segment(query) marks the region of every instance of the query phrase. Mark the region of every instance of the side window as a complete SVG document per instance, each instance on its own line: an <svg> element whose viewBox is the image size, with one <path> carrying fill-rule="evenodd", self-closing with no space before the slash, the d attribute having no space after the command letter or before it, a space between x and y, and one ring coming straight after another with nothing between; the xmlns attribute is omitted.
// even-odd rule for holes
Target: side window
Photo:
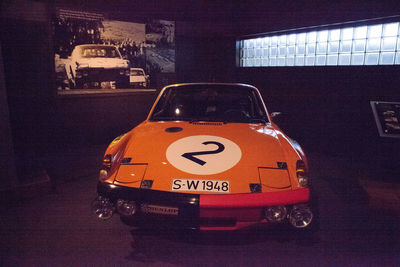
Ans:
<svg viewBox="0 0 400 267"><path fill-rule="evenodd" d="M169 101L171 98L171 90L172 92L171 88L170 90L164 92L161 96L155 107L155 108L151 116L151 119L157 119L159 118L168 116L169 108Z"/></svg>

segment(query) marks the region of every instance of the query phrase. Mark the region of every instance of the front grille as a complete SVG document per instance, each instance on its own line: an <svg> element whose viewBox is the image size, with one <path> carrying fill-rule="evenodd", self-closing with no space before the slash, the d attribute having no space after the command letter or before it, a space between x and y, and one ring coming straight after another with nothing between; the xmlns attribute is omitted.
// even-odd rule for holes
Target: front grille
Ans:
<svg viewBox="0 0 400 267"><path fill-rule="evenodd" d="M88 73L87 78L90 81L111 81L118 80L122 78L126 78L129 77L124 74L120 74L120 71L124 71L127 69L120 68L112 69L95 68L91 69L88 69L87 72Z"/></svg>

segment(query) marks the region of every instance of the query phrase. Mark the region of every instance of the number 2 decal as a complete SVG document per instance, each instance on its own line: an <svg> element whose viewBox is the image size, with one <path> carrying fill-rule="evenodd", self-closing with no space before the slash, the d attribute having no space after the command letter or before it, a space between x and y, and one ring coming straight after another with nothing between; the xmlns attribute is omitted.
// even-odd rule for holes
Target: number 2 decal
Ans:
<svg viewBox="0 0 400 267"><path fill-rule="evenodd" d="M205 135L195 135L181 138L170 144L166 150L165 154L168 162L177 169L186 173L200 175L212 175L220 173L230 169L238 163L242 157L242 153L240 148L237 144L230 140L219 136Z"/></svg>
<svg viewBox="0 0 400 267"><path fill-rule="evenodd" d="M204 151L192 152L188 152L181 155L181 156L186 158L202 166L206 164L206 162L194 156L216 154L220 153L225 150L225 146L222 144L218 142L214 141L207 141L202 143L203 145L207 145L212 144L216 145L219 147L215 150Z"/></svg>

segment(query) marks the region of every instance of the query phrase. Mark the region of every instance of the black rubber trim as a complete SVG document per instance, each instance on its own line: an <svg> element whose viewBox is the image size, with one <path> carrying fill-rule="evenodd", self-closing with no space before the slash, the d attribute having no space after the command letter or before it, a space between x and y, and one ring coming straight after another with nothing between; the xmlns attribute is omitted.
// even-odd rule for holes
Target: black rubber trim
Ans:
<svg viewBox="0 0 400 267"><path fill-rule="evenodd" d="M130 200L135 201L140 205L143 203L157 205L174 207L178 207L179 211L178 216L174 216L151 214L142 214L141 212L133 217L138 221L148 222L151 221L159 221L163 224L167 223L168 221L175 226L180 225L185 228L189 228L194 229L199 227L199 205L200 195L196 194L177 193L173 192L161 191L148 189L134 188L99 182L97 188L98 194L108 198L114 202L118 199Z"/></svg>
<svg viewBox="0 0 400 267"><path fill-rule="evenodd" d="M154 190L148 189L134 188L106 183L99 182L97 188L98 194L109 198L114 200L119 198L129 200L157 202L160 203L173 203L187 205L194 205L199 206L199 202L200 196L197 194L177 193L171 192Z"/></svg>

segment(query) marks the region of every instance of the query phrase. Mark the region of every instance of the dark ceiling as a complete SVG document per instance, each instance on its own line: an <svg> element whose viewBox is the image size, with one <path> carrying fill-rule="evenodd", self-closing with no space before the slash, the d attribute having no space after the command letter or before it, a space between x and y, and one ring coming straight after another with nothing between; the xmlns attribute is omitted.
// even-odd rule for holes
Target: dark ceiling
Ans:
<svg viewBox="0 0 400 267"><path fill-rule="evenodd" d="M207 31L212 34L239 35L318 25L396 15L400 13L400 1L354 0L338 0L334 1L314 0L279 1L275 0L268 1L202 0L124 0L114 1L74 0L70 1L62 0L55 0L55 6L88 11L105 12L111 18L115 17L126 20L144 20L148 18L157 18L199 24L200 32Z"/></svg>

